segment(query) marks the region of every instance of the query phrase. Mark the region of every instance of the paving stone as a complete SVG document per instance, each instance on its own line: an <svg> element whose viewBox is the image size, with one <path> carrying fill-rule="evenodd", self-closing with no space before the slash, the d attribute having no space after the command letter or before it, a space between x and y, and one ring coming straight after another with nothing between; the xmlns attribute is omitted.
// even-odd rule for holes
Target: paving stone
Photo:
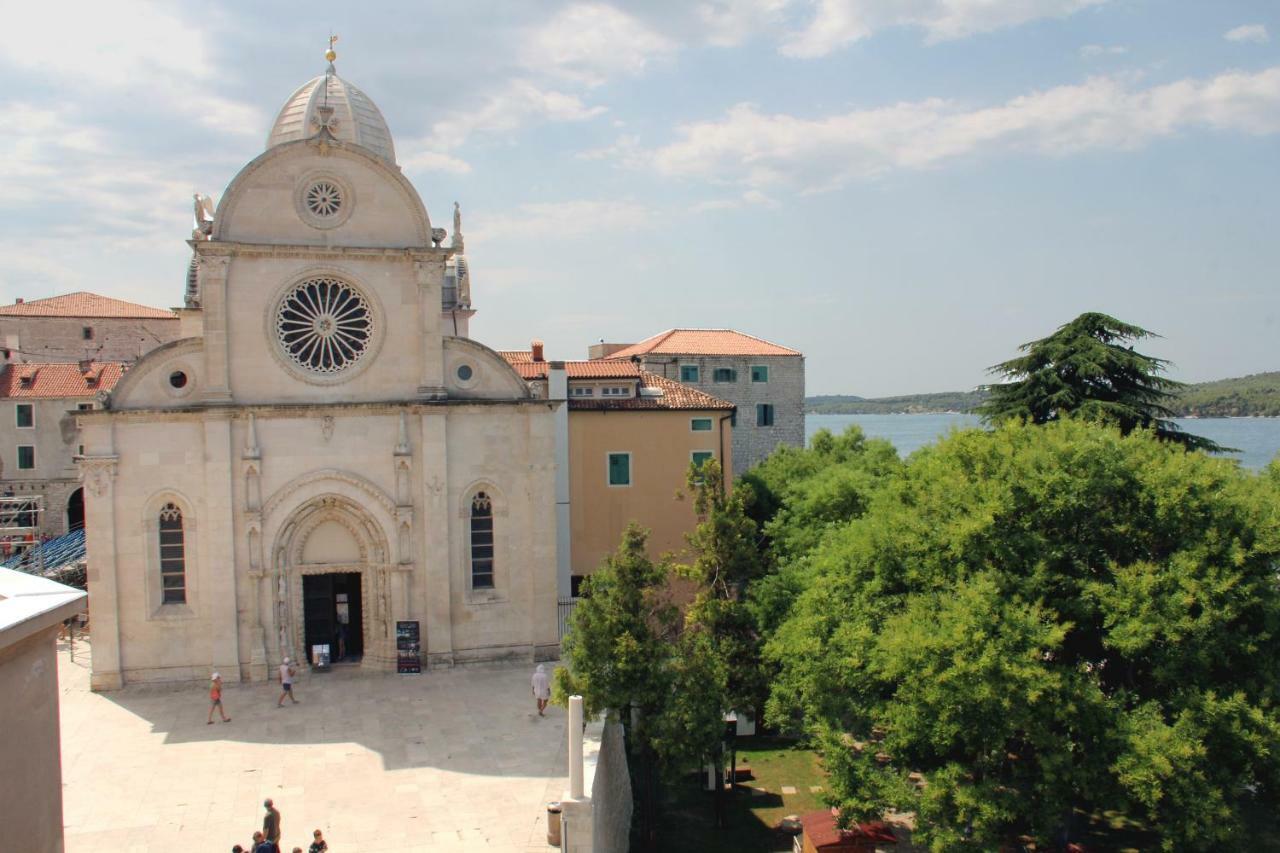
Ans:
<svg viewBox="0 0 1280 853"><path fill-rule="evenodd" d="M784 795L793 795L797 793L795 786L781 786L781 793Z"/></svg>
<svg viewBox="0 0 1280 853"><path fill-rule="evenodd" d="M261 824L263 798L271 796L282 813L283 849L309 846L312 829L321 828L332 849L350 852L433 850L546 852L545 803L559 799L565 788L564 711L553 707L543 719L530 710L529 665L483 665L404 676L365 673L350 667L300 680L296 688L301 704L276 710L277 687L269 684L226 684L223 698L232 722L206 726L207 693L203 685L141 685L97 695L88 691L88 644L78 644L74 664L63 651L59 659L66 852L216 850L247 843Z"/></svg>

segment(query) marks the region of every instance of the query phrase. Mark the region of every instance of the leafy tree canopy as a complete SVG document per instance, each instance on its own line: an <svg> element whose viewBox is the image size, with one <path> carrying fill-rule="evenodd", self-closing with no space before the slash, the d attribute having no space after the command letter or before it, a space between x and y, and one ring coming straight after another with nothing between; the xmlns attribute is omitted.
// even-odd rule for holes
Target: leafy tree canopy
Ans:
<svg viewBox="0 0 1280 853"><path fill-rule="evenodd" d="M991 367L990 372L1004 376L1007 382L984 386L991 396L975 410L988 421L997 424L1012 420L1024 420L1040 425L1069 415L1116 425L1126 434L1135 429L1152 429L1160 439L1179 443L1187 448L1213 452L1226 450L1210 440L1186 433L1168 419L1173 413L1169 405L1183 384L1160 375L1168 362L1133 350L1132 342L1156 336L1151 332L1101 313L1087 311L1046 338L1028 343L1018 348L1026 354Z"/></svg>
<svg viewBox="0 0 1280 853"><path fill-rule="evenodd" d="M1249 849L1240 833L1245 811L1280 812L1280 595L1280 464L1259 476L1203 454L1185 454L1141 430L1124 437L1116 430L1070 419L1040 427L1012 423L992 432L962 431L913 456L901 474L873 493L866 514L824 537L810 555L806 584L764 652L779 672L768 707L772 721L810 729L823 748L833 795L850 818L876 817L889 807L917 812L918 838L935 850L992 849L1022 833L1044 845L1063 840L1079 810L1117 809L1145 822L1169 849Z"/></svg>

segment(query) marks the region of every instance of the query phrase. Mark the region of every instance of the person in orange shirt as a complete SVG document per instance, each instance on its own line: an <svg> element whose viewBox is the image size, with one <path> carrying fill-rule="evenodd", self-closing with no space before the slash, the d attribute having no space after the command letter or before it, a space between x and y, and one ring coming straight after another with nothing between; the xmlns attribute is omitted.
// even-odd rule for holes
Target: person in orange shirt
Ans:
<svg viewBox="0 0 1280 853"><path fill-rule="evenodd" d="M207 724L213 725L213 714L215 709L217 709L223 722L230 722L231 718L226 715L222 702L222 682L219 672L214 672L211 677L210 696L211 702L208 717Z"/></svg>

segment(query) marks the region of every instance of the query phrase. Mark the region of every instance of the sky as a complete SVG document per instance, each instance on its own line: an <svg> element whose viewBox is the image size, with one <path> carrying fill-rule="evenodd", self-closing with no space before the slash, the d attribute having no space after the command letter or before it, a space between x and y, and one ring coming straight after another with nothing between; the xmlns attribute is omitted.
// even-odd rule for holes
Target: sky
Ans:
<svg viewBox="0 0 1280 853"><path fill-rule="evenodd" d="M461 203L475 307L471 336L495 348L523 348L539 337L553 358L582 358L594 341L632 342L672 327L731 327L805 352L808 393L874 396L966 389L990 380L986 369L1084 311L1102 311L1160 334L1138 348L1171 361L1170 376L1192 382L1280 369L1280 2L1261 0L653 0L632 3L537 0L378 3L148 2L34 3L0 0L7 36L0 51L5 132L0 135L0 303L83 289L161 307L182 305L193 191L219 198L238 170L261 152L275 114L299 85L323 71L328 35L337 33L338 73L377 102L393 132L399 164L422 196L435 225L450 227L453 201Z"/></svg>

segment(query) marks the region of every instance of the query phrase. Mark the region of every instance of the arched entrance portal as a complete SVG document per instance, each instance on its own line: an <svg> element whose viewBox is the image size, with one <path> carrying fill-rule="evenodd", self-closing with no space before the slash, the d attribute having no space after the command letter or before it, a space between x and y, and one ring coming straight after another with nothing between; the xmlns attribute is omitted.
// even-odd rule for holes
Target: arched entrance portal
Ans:
<svg viewBox="0 0 1280 853"><path fill-rule="evenodd" d="M385 564L388 544L381 528L365 509L341 495L327 494L309 500L293 512L281 528L274 553L282 593L276 607L281 649L301 662L313 665L325 646L331 663L340 659L383 667L390 648Z"/></svg>
<svg viewBox="0 0 1280 853"><path fill-rule="evenodd" d="M77 488L71 494L68 500L66 511L66 529L68 533L84 528L84 507L83 488Z"/></svg>

